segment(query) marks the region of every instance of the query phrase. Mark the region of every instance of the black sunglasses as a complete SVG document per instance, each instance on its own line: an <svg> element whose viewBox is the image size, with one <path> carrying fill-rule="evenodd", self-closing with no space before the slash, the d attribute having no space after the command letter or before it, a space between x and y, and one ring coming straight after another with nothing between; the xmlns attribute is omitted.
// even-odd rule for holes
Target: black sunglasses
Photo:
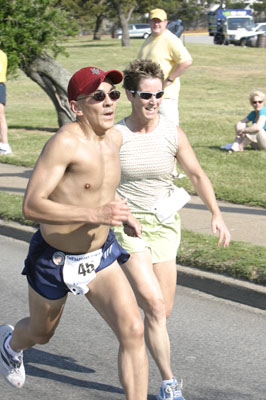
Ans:
<svg viewBox="0 0 266 400"><path fill-rule="evenodd" d="M120 92L117 90L113 90L108 93L103 92L105 91L100 90L96 92L91 96L84 96L83 98L79 98L78 100L82 100L88 97L90 97L94 99L95 101L102 102L106 97L107 94L111 99L112 100L118 100L120 97Z"/></svg>
<svg viewBox="0 0 266 400"><path fill-rule="evenodd" d="M138 91L130 90L130 92L134 94L137 93L140 97L141 98L147 100L151 98L153 96L155 96L157 100L163 96L164 92L163 90L153 93L151 92Z"/></svg>

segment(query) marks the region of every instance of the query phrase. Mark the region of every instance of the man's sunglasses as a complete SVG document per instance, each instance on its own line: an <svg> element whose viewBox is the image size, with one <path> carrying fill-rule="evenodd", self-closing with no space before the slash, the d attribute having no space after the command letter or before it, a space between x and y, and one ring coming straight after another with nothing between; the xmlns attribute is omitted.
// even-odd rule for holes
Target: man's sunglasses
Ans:
<svg viewBox="0 0 266 400"><path fill-rule="evenodd" d="M164 92L163 90L153 93L151 92L137 91L131 90L129 91L133 94L137 93L140 97L141 98L147 100L148 100L153 96L155 96L157 100L163 96Z"/></svg>
<svg viewBox="0 0 266 400"><path fill-rule="evenodd" d="M100 90L96 92L91 96L85 96L83 97L78 99L78 100L82 100L88 97L93 98L95 101L102 102L106 97L107 94L111 99L112 100L118 100L120 97L120 92L117 90L113 90L108 93L103 92L105 91Z"/></svg>

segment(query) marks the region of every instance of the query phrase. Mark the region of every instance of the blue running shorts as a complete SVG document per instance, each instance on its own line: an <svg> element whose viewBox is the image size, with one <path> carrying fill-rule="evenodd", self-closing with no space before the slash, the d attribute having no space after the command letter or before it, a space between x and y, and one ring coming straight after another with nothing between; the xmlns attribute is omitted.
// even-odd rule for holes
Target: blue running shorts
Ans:
<svg viewBox="0 0 266 400"><path fill-rule="evenodd" d="M6 105L6 87L5 83L1 82L0 85L0 103L4 105Z"/></svg>
<svg viewBox="0 0 266 400"><path fill-rule="evenodd" d="M47 299L54 300L62 298L70 291L63 279L64 256L69 255L51 246L45 242L41 234L40 230L36 231L31 240L28 254L25 260L25 265L21 275L26 275L29 285L39 294ZM115 237L114 232L110 229L108 236L105 243L102 248L103 253L99 265L95 271L98 272L112 264L116 259L120 265L128 261L129 255L118 243Z"/></svg>

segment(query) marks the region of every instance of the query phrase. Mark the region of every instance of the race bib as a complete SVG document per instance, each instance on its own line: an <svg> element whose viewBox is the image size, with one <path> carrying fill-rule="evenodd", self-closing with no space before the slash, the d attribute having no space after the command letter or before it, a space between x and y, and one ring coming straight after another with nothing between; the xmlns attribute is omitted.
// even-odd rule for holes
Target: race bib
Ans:
<svg viewBox="0 0 266 400"><path fill-rule="evenodd" d="M63 278L65 283L72 293L76 295L79 294L86 294L89 290L88 286L89 282L93 280L96 276L96 272L95 272L99 265L102 257L102 248L93 252L85 254L77 255L65 255L65 262L63 268Z"/></svg>

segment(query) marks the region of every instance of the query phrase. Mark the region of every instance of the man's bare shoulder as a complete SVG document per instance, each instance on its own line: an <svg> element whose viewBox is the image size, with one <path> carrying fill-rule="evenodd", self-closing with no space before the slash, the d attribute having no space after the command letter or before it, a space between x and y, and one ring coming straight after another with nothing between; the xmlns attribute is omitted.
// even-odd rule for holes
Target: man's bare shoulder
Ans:
<svg viewBox="0 0 266 400"><path fill-rule="evenodd" d="M81 131L81 129L78 123L76 122L71 122L69 123L64 125L58 130L54 136L57 137L61 138L62 140L65 138L71 138L74 140L75 140L77 133L78 135Z"/></svg>
<svg viewBox="0 0 266 400"><path fill-rule="evenodd" d="M77 139L79 135L81 130L77 122L72 122L62 126L49 140L49 142L59 144L60 142L63 144L67 144L67 142L75 142Z"/></svg>
<svg viewBox="0 0 266 400"><path fill-rule="evenodd" d="M73 122L74 123L69 123L61 127L46 143L42 151L40 156L41 158L46 157L53 158L56 153L58 159L64 155L73 153L76 146L78 146L79 137L79 133L80 129L77 123Z"/></svg>
<svg viewBox="0 0 266 400"><path fill-rule="evenodd" d="M117 129L113 127L114 128L109 129L108 131L108 135L115 144L120 148L122 144L122 136L121 132Z"/></svg>

